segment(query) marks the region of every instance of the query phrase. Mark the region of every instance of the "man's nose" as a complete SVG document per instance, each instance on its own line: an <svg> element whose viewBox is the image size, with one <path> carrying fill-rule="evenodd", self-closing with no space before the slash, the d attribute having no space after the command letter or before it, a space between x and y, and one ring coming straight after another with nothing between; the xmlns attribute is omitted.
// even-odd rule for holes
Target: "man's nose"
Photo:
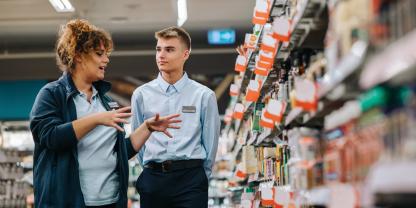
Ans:
<svg viewBox="0 0 416 208"><path fill-rule="evenodd" d="M160 59L164 59L166 54L167 53L163 50L162 50L157 53L157 57Z"/></svg>

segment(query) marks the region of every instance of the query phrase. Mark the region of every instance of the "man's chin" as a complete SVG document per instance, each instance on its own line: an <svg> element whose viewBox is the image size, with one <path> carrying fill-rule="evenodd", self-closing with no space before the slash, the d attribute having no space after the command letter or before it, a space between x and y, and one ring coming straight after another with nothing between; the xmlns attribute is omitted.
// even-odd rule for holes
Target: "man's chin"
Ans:
<svg viewBox="0 0 416 208"><path fill-rule="evenodd" d="M159 71L161 72L168 73L173 71L165 68L159 68Z"/></svg>

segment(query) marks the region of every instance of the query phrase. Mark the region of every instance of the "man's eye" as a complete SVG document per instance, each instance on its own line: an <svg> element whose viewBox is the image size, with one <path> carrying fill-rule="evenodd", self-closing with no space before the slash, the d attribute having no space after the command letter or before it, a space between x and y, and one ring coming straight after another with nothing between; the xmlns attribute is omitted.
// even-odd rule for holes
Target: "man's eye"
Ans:
<svg viewBox="0 0 416 208"><path fill-rule="evenodd" d="M95 53L99 56L102 56L103 54L103 52L97 52Z"/></svg>

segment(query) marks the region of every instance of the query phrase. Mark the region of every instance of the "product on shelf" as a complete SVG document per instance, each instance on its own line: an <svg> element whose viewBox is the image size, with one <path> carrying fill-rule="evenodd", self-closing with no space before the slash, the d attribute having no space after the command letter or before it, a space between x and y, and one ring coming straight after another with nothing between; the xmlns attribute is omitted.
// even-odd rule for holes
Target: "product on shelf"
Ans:
<svg viewBox="0 0 416 208"><path fill-rule="evenodd" d="M404 172L413 172L416 158L416 115L415 58L409 50L416 39L413 34L416 26L415 15L416 3L410 0L391 1L387 0L303 1L296 0L282 1L270 1L270 8L265 6L267 1L257 0L253 18L253 34L246 36L245 44L247 64L245 70L236 75L238 89L244 89L231 99L228 111L234 110L234 117L229 119L225 128L229 140L234 140L230 168L235 172L229 187L231 201L241 207L383 207L416 206L416 190L410 174L400 174L400 169ZM318 38L313 36L317 31L326 35L321 45L313 44ZM270 11L268 18L260 15L260 11Z"/></svg>

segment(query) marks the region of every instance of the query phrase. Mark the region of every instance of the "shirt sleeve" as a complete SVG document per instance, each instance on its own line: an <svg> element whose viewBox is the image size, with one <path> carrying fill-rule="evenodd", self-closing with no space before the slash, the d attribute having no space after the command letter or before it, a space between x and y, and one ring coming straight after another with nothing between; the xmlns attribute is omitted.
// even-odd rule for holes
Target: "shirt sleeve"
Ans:
<svg viewBox="0 0 416 208"><path fill-rule="evenodd" d="M132 132L136 129L144 122L143 107L143 98L141 92L138 90L137 90L133 93L131 101L132 107L131 130ZM143 146L139 151L137 155L137 158L140 163L141 166L143 166L143 156L145 148L145 145L143 145Z"/></svg>
<svg viewBox="0 0 416 208"><path fill-rule="evenodd" d="M75 132L73 128L72 122L64 122L64 119L62 117L61 107L56 99L52 92L55 89L47 88L42 88L38 94L35 101L31 111L30 118L30 128L35 142L41 146L54 151L66 151L70 150L76 146L78 141L76 137Z"/></svg>
<svg viewBox="0 0 416 208"><path fill-rule="evenodd" d="M211 93L204 97L202 104L203 105L201 114L202 116L202 142L207 154L206 160L204 162L204 168L208 179L211 175L213 163L214 164L217 151L219 135L220 135L220 122L217 103L215 95L212 91Z"/></svg>

